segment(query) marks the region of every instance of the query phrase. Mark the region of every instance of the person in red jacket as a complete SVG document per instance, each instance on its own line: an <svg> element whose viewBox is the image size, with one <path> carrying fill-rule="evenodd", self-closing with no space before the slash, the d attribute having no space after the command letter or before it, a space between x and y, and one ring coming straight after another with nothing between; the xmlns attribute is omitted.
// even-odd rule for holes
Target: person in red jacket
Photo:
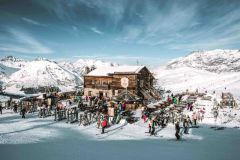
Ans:
<svg viewBox="0 0 240 160"><path fill-rule="evenodd" d="M102 126L102 134L104 134L104 131L107 125L107 121L106 118L104 118L101 124Z"/></svg>

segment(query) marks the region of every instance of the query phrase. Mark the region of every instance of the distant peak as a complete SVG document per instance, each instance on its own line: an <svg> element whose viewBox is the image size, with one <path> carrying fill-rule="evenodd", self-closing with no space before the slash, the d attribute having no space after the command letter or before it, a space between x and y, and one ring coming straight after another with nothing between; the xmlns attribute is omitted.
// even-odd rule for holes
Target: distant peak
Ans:
<svg viewBox="0 0 240 160"><path fill-rule="evenodd" d="M47 59L48 58L40 57L38 57L34 60L37 61L51 61Z"/></svg>
<svg viewBox="0 0 240 160"><path fill-rule="evenodd" d="M1 59L1 61L11 61L15 62L22 61L22 59L20 59L10 55L11 56L7 56Z"/></svg>
<svg viewBox="0 0 240 160"><path fill-rule="evenodd" d="M171 61L166 67L170 69L182 67L188 67L195 68L212 72L239 72L240 70L240 51L238 50L218 49L214 49L216 50L204 51L202 50L190 52L192 53L186 56L187 57L182 57Z"/></svg>

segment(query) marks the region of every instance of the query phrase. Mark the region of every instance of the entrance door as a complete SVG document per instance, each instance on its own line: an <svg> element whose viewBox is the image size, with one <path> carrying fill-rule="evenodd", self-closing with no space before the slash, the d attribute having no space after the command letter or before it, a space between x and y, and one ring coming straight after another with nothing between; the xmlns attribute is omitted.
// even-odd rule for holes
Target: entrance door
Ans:
<svg viewBox="0 0 240 160"><path fill-rule="evenodd" d="M99 98L101 99L103 96L103 92L101 91L99 91Z"/></svg>

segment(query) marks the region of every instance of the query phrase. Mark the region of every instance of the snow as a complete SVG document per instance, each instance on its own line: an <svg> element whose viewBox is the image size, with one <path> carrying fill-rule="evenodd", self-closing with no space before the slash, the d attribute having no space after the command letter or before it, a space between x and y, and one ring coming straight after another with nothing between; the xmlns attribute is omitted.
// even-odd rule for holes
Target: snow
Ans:
<svg viewBox="0 0 240 160"><path fill-rule="evenodd" d="M111 67L111 66L109 67L100 67L94 70L87 74L87 76L108 76L110 74L125 72L130 73L138 73L141 69L145 67L146 66L117 66Z"/></svg>
<svg viewBox="0 0 240 160"><path fill-rule="evenodd" d="M240 50L226 50L216 49L218 50L206 51L195 51L190 54L190 55L173 60L167 65L167 68L171 69L175 68L184 67L190 67L203 70L220 73L223 72L239 72L240 70Z"/></svg>
<svg viewBox="0 0 240 160"><path fill-rule="evenodd" d="M21 119L21 116L18 114L16 114L9 110L4 110L2 115L0 115L1 124L0 127L0 144L18 144L35 143L44 138L53 138L59 134L56 130L49 128L46 127L54 122L55 121L49 120L42 120L38 118L36 114L27 114L27 119Z"/></svg>
<svg viewBox="0 0 240 160"><path fill-rule="evenodd" d="M0 83L1 81L0 86L2 82L4 85L5 80L6 82L7 80L11 74L17 71L19 69L8 67L0 63Z"/></svg>
<svg viewBox="0 0 240 160"><path fill-rule="evenodd" d="M37 117L37 114L28 113L26 116L26 119L21 119L21 115L16 114L9 110L4 110L3 115L0 115L1 122L0 129L0 144L16 144L35 143L43 139L47 139L56 137L61 136L62 132L59 132L59 128L68 129L79 132L87 136L91 139L99 141L124 140L130 140L153 139L173 139L175 138L174 134L175 132L174 126L170 124L165 129L157 128L155 130L159 132L157 136L151 136L147 133L148 129L148 123L145 123L141 120L136 123L132 124L128 124L125 120L121 120L119 124L114 125L110 127L105 130L106 134L100 134L101 129L96 128L96 123L92 124L88 126L78 126L78 124L68 124L64 122L66 121L55 122L53 117L49 117L42 119ZM190 134L185 136L186 139L192 139L201 140L202 137L196 135ZM136 111L140 113L140 109ZM136 115L141 115L137 113Z"/></svg>
<svg viewBox="0 0 240 160"><path fill-rule="evenodd" d="M0 60L0 64L4 64L3 65L11 68L20 69L28 65L29 61L24 60L16 58L17 57L10 56L8 56Z"/></svg>
<svg viewBox="0 0 240 160"><path fill-rule="evenodd" d="M140 119L141 115L141 110L137 109L134 117L138 117L140 120L137 122L132 124L128 124L124 119L118 124L113 125L105 130L106 134L100 134L101 129L96 128L96 122L88 126L80 126L76 123L71 125L66 123L63 121L57 122L53 121L54 117L49 117L42 119L38 118L36 113L32 114L30 113L26 115L27 119L21 119L20 115L14 113L8 110L4 110L3 114L0 118L1 119L0 132L0 143L5 144L14 144L31 143L35 143L41 140L41 139L52 138L59 136L63 133L58 132L59 128L64 128L79 132L92 139L99 141L110 141L131 140L154 139L175 139L175 134L174 136L175 130L174 125L170 123L165 129L160 127L156 128L157 136L151 136L147 133L148 129L148 123L144 123L142 119ZM199 122L201 126L204 125L215 125L227 127L240 127L240 112L239 108L237 109L226 108L219 110L219 117L215 124L211 110L213 107L213 101L198 99L194 105L196 108L204 106L206 108L206 112L203 122ZM184 139L203 140L204 136L192 134L192 129L190 129L190 135L184 135ZM191 116L192 112L185 110L183 114L187 114Z"/></svg>
<svg viewBox="0 0 240 160"><path fill-rule="evenodd" d="M240 74L239 72L221 73L215 73L203 70L187 67L182 67L171 69L166 69L165 67L161 67L157 69L156 68L155 72L157 76L156 77L158 81L158 85L168 90L170 90L174 92L179 92L186 91L187 88L189 91L193 91L195 92L197 88L199 92L204 92L206 91L211 92L216 91L217 93L226 92L230 92L234 94L237 98L239 97L240 99Z"/></svg>
<svg viewBox="0 0 240 160"><path fill-rule="evenodd" d="M20 90L23 86L25 88L43 86L55 86L59 87L61 91L70 91L74 90L76 86L81 85L82 81L80 78L75 75L72 74L59 66L55 63L50 61L42 60L37 60L39 61L35 61L29 62L29 64L18 71L12 74L7 82L6 89L5 91L8 92L12 93L21 92Z"/></svg>
<svg viewBox="0 0 240 160"><path fill-rule="evenodd" d="M4 96L0 95L0 102L7 102L10 98L8 96Z"/></svg>

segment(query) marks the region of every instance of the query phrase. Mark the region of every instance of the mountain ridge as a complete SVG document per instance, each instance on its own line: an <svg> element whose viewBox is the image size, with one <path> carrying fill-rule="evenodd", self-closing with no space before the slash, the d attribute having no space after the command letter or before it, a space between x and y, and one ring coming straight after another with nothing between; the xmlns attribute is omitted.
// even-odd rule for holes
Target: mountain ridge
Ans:
<svg viewBox="0 0 240 160"><path fill-rule="evenodd" d="M171 61L167 64L166 68L169 69L173 69L181 67L189 67L198 69L205 70L216 73L227 72L240 72L240 50L226 50L216 49L218 50L204 51L195 51L188 55L187 56L178 58Z"/></svg>

